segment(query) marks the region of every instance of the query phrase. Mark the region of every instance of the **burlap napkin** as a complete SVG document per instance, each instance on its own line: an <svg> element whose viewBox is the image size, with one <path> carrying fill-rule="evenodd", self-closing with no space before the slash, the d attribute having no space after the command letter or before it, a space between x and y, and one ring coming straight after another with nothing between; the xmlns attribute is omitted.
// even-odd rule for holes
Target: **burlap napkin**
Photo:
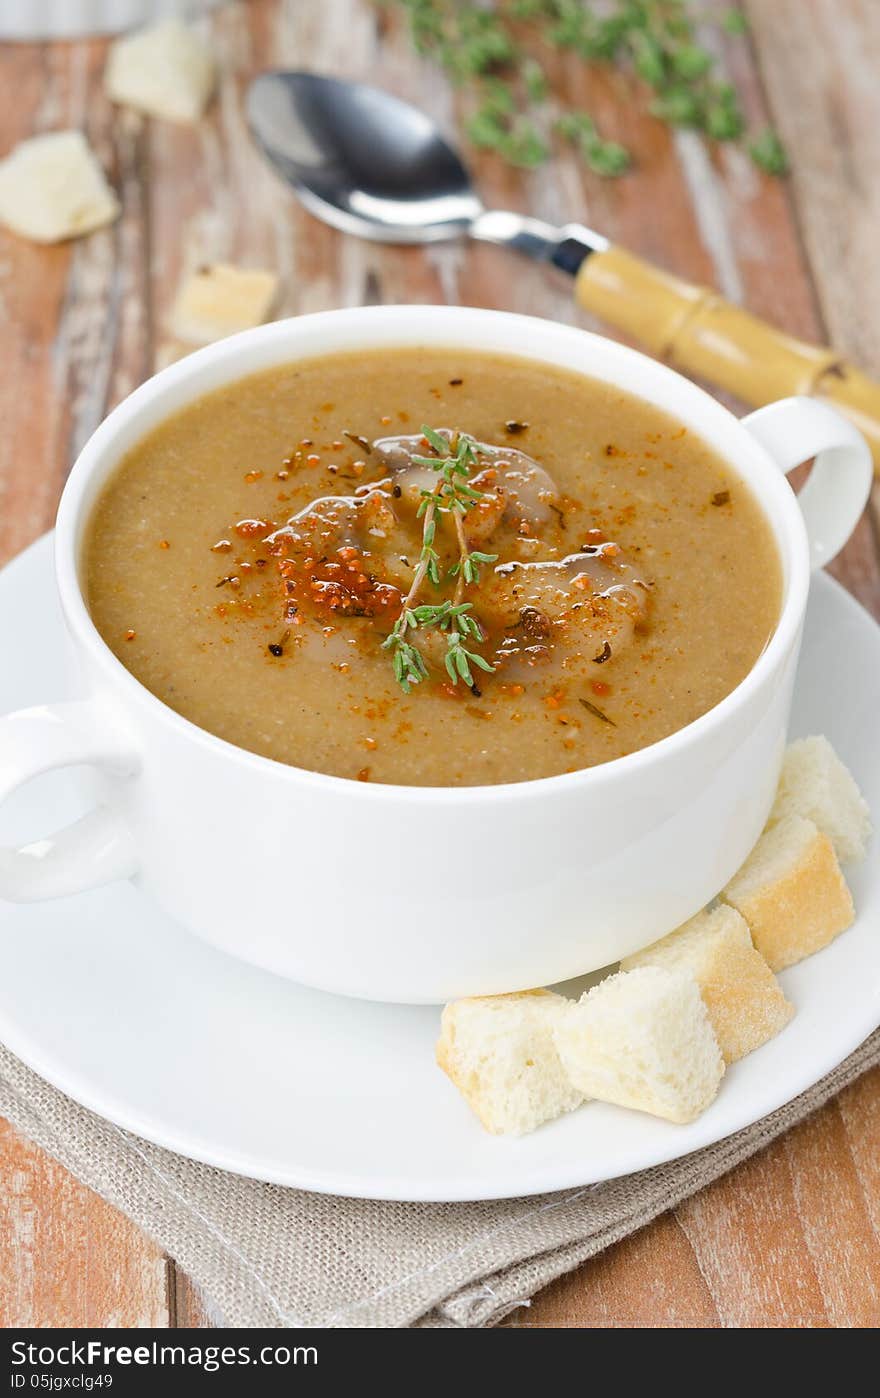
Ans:
<svg viewBox="0 0 880 1398"><path fill-rule="evenodd" d="M739 1134L678 1161L608 1183L540 1197L483 1203L437 1205L384 1203L322 1196L255 1182L199 1164L136 1138L71 1102L0 1046L0 1113L153 1236L193 1279L219 1317L231 1326L404 1327L476 1327L494 1324L544 1285L667 1210L749 1157L880 1061L879 1030L844 1063L801 1097Z"/></svg>

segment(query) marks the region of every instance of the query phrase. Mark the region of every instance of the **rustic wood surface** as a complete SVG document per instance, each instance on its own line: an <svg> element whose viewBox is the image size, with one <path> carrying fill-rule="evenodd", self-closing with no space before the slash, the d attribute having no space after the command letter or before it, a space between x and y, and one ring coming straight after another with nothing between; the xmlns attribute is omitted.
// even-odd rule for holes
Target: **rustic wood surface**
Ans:
<svg viewBox="0 0 880 1398"><path fill-rule="evenodd" d="M0 46L0 155L28 134L71 125L85 128L120 191L125 210L119 224L78 243L45 250L0 233L0 303L5 357L0 392L0 562L8 559L50 526L63 479L78 449L110 406L178 350L166 333L170 301L184 268L214 258L277 267L284 284L281 314L367 302L446 301L499 306L580 323L565 284L486 246L394 251L320 230L262 165L247 140L241 106L244 85L255 70L284 63L372 78L421 105L451 130L456 104L443 80L412 56L398 26L364 0L253 0L225 6L209 21L223 62L222 88L209 116L197 129L179 129L113 111L100 95L103 43ZM636 152L638 171L618 182L600 181L566 158L525 177L500 168L490 156L472 162L488 202L593 223L617 241L685 276L707 281L798 335L829 340L880 375L880 83L880 11L873 0L746 0L751 39L713 40L742 90L751 121L774 120L789 146L794 174L786 183L763 179L737 149L708 150L693 132L675 134L634 110L625 81L613 73L583 77L570 59L554 60L556 79L598 111L608 135L620 135ZM871 1327L880 1321L880 1072L874 1072L766 1151L650 1227L557 1283L506 1322L519 1326ZM6 1326L201 1326L211 1323L194 1289L153 1242L8 1126L0 1125L0 1323ZM832 571L880 617L880 518L876 504Z"/></svg>

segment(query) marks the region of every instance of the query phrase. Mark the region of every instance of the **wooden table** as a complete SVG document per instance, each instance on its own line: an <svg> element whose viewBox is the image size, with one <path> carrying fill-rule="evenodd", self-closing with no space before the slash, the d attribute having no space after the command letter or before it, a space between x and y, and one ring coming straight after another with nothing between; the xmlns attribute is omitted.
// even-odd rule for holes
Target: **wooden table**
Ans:
<svg viewBox="0 0 880 1398"><path fill-rule="evenodd" d="M101 42L0 48L0 153L36 131L84 126L120 191L125 211L115 227L72 245L45 250L0 234L0 297L4 349L0 391L0 562L10 558L51 525L61 484L75 454L109 408L170 355L165 318L183 268L216 259L278 268L284 285L281 314L378 301L460 301L578 321L565 284L487 246L398 251L334 235L307 217L254 155L242 121L242 93L250 74L272 65L305 66L375 79L450 124L455 105L443 81L412 56L399 29L365 0L253 0L224 7L212 22L225 76L209 119L195 130L148 123L109 108L99 90L105 47ZM747 0L751 39L723 41L723 60L742 89L751 124L777 123L792 156L793 177L785 183L760 177L739 150L708 151L692 132L673 136L656 121L637 115L617 74L590 75L582 100L637 153L638 172L620 181L601 181L567 158L523 178L484 158L474 164L487 200L561 221L577 217L680 274L709 282L804 338L827 339L880 375L880 5L863 0ZM874 1072L775 1145L652 1226L559 1282L507 1322L519 1326L872 1326L880 1321L880 1072ZM152 1241L35 1147L4 1126L0 1128L0 1321L7 1326L197 1326L209 1323L187 1279ZM880 617L880 516L874 509L832 571ZM555 74L574 94L585 79L566 60Z"/></svg>

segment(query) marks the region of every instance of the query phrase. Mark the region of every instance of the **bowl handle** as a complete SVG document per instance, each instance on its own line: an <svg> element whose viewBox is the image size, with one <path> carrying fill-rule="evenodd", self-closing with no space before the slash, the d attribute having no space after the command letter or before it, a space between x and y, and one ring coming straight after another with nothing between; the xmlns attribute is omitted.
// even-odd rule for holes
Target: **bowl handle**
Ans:
<svg viewBox="0 0 880 1398"><path fill-rule="evenodd" d="M809 476L798 496L808 535L812 569L822 567L834 557L850 538L869 498L873 476L871 452L862 434L835 409L816 399L798 396L774 402L742 418L742 425L759 441L784 473L815 456L815 461Z"/></svg>
<svg viewBox="0 0 880 1398"><path fill-rule="evenodd" d="M132 875L138 866L131 837L119 819L105 807L98 807L56 834L16 849L0 848L0 898L16 902L27 902L67 895ZM132 775L138 764L134 753L109 727L106 718L89 702L70 702L24 709L0 718L0 802L31 778L48 771L76 764L89 764L116 775Z"/></svg>

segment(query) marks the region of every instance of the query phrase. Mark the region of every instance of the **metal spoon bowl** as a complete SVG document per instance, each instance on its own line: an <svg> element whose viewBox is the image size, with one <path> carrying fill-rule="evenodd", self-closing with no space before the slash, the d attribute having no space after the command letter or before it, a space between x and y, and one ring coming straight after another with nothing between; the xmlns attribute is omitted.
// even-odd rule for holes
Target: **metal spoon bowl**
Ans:
<svg viewBox="0 0 880 1398"><path fill-rule="evenodd" d="M464 236L505 244L574 273L590 251L606 249L606 240L576 224L560 229L541 221L502 211L486 211L457 152L444 139L434 123L414 106L372 86L301 71L271 71L257 77L248 89L247 112L252 135L265 156L313 214L340 230L378 241L408 244L432 242Z"/></svg>
<svg viewBox="0 0 880 1398"><path fill-rule="evenodd" d="M464 235L483 209L462 162L427 116L407 103L367 85L301 72L268 72L251 83L247 105L249 121L257 143L277 170L293 185L305 205L319 217L346 232L377 240L412 244Z"/></svg>

